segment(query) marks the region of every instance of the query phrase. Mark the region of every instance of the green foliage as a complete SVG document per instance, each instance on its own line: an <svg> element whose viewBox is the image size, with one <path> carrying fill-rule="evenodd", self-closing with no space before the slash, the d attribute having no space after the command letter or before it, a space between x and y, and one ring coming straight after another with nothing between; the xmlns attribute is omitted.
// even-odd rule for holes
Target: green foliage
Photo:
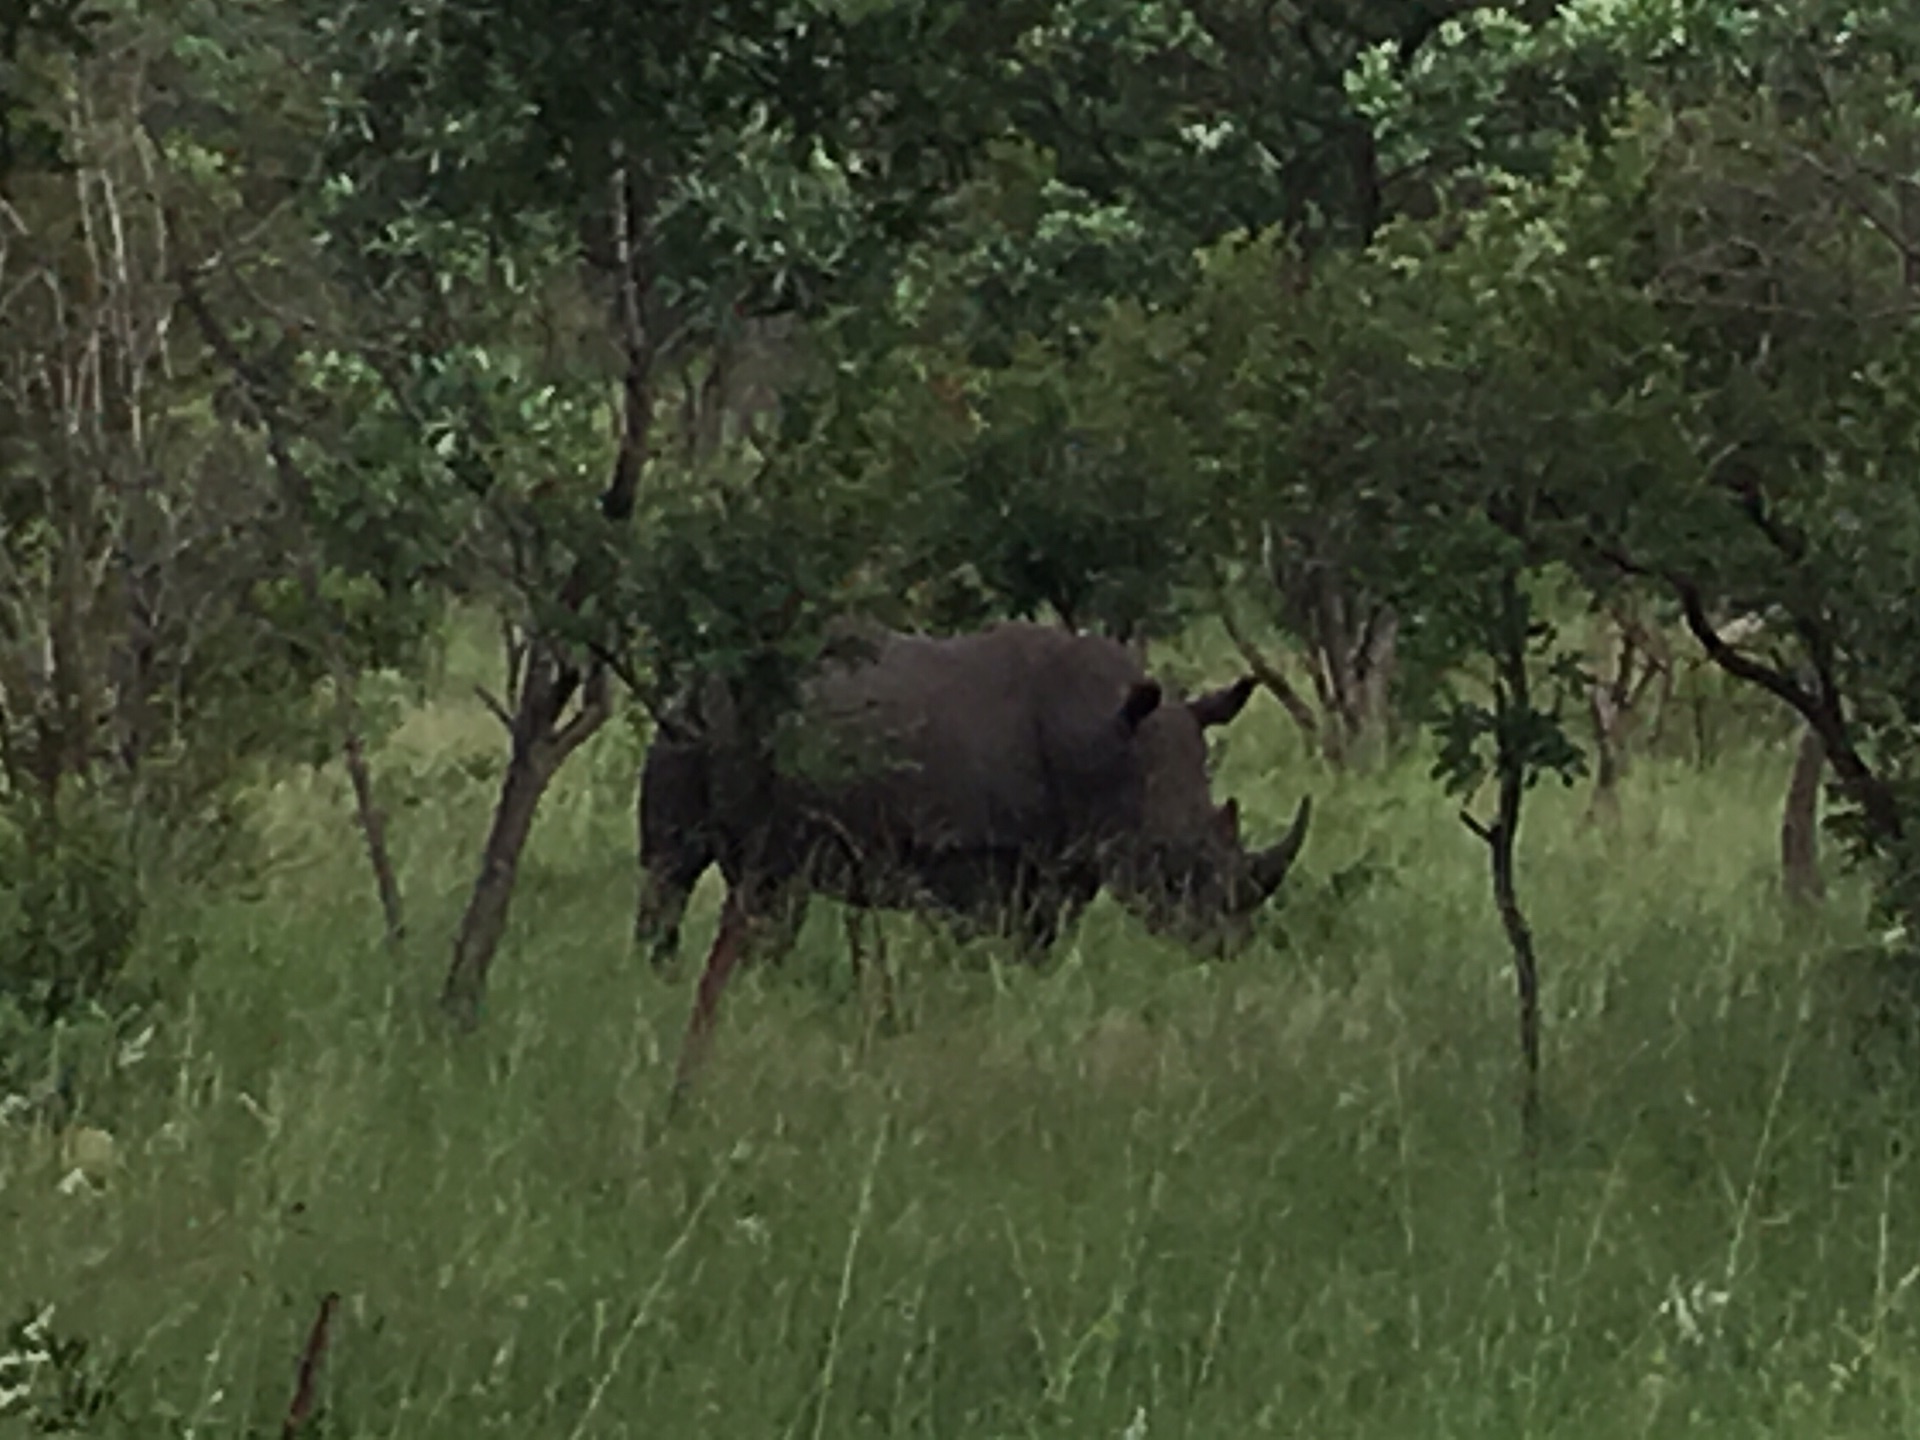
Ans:
<svg viewBox="0 0 1920 1440"><path fill-rule="evenodd" d="M95 797L68 792L50 815L19 804L9 807L0 826L0 998L38 1025L53 1025L108 997L132 953L143 908L141 878L132 854L130 828L114 806Z"/></svg>
<svg viewBox="0 0 1920 1440"><path fill-rule="evenodd" d="M6 68L0 83L0 187L5 187L17 174L60 171L69 164L66 117L62 112L62 62L92 54L95 32L107 18L107 12L87 0L6 0L0 7L0 64Z"/></svg>
<svg viewBox="0 0 1920 1440"><path fill-rule="evenodd" d="M1645 101L1680 111L1728 95L1772 98L1786 114L1802 118L1849 107L1874 90L1899 92L1899 80L1920 58L1920 35L1906 6L1824 0L1787 7L1752 6L1719 0L1577 0L1534 14L1506 5L1476 9L1445 20L1412 60L1390 44L1375 44L1357 57L1344 82L1354 107L1374 128L1384 168L1447 193L1462 179L1548 180L1561 169L1569 140L1604 147L1618 124Z"/></svg>
<svg viewBox="0 0 1920 1440"><path fill-rule="evenodd" d="M646 542L621 556L617 583L607 597L608 610L626 627L624 646L647 699L661 707L698 673L727 679L754 715L774 716L793 694L800 677L820 650L827 621L871 607L892 580L885 566L869 560L881 551L884 517L862 479L815 467L805 446L779 453L747 482L651 491L639 517Z"/></svg>
<svg viewBox="0 0 1920 1440"><path fill-rule="evenodd" d="M1351 9L1322 8L1286 14L1252 0L1211 0L1188 4L1130 4L1107 0L1076 0L1051 6L1047 22L1028 32L1009 80L1015 126L1058 159L1060 180L1102 205L1122 205L1165 254L1182 257L1235 231L1281 227L1306 238L1313 249L1367 242L1387 214L1384 179L1368 124L1347 96L1342 77L1360 54L1378 44L1407 59L1421 53L1442 13L1422 0L1398 0Z"/></svg>
<svg viewBox="0 0 1920 1440"><path fill-rule="evenodd" d="M1484 782L1512 772L1524 790L1548 774L1570 782L1586 772L1585 754L1567 730L1568 709L1587 679L1572 655L1555 650L1556 626L1538 617L1534 602L1511 569L1486 582L1477 595L1457 595L1439 625L1430 626L1450 664L1435 666L1431 650L1410 667L1427 685L1412 691L1413 710L1430 721L1436 746L1434 773L1448 794L1470 799ZM1459 667L1461 648L1473 645L1497 658L1488 700L1460 680ZM1535 686L1518 686L1513 678L1524 669L1541 668L1551 686L1545 707L1533 698Z"/></svg>
<svg viewBox="0 0 1920 1440"><path fill-rule="evenodd" d="M1393 160L1442 182L1432 218L1395 222L1365 252L1313 260L1270 238L1225 241L1207 253L1201 284L1162 327L1170 360L1134 403L1177 414L1185 452L1208 487L1226 575L1244 574L1293 548L1393 600L1412 687L1438 696L1445 773L1463 785L1477 774L1476 736L1513 760L1565 771L1573 759L1551 703L1494 718L1521 674L1509 664L1491 707L1460 700L1456 675L1522 658L1544 678L1573 679L1572 656L1540 651L1531 593L1542 575L1571 573L1600 595L1627 583L1688 604L1702 621L1755 610L1781 623L1773 653L1753 656L1770 688L1832 719L1844 791L1862 813L1850 830L1899 873L1913 712L1902 700L1915 647L1901 606L1920 541L1907 474L1916 425L1911 210L1886 159L1919 136L1905 82L1914 22L1895 8L1765 19L1724 6L1569 6L1537 24L1497 9L1443 25L1417 58L1377 46L1350 82Z"/></svg>
<svg viewBox="0 0 1920 1440"><path fill-rule="evenodd" d="M1120 327L1105 328L1089 353L1070 357L1025 337L1005 367L974 372L969 397L973 435L943 466L938 456L913 455L924 505L922 542L936 572L953 573L965 565L1001 611L1030 617L1050 611L1071 625L1127 635L1165 624L1173 610L1173 586L1189 572L1205 518L1189 512L1195 494L1183 475L1175 432L1154 430L1154 417L1115 406L1138 364Z"/></svg>
<svg viewBox="0 0 1920 1440"><path fill-rule="evenodd" d="M9 1001L34 1026L91 1010L121 1017L126 997L112 993L145 885L185 880L233 853L236 792L259 763L337 754L343 740L338 691L362 668L418 664L441 603L401 541L421 533L415 516L367 505L328 464L327 418L295 384L304 350L337 312L285 203L290 156L313 97L282 58L283 12L242 16L190 3L164 7L105 6L88 48L64 68L71 173L23 182L9 201L8 288L0 349L0 517L0 799L17 859L6 875ZM233 278L246 295L245 320L222 319ZM206 334L189 292L211 299L214 336ZM365 453L347 457L362 487L373 472Z"/></svg>

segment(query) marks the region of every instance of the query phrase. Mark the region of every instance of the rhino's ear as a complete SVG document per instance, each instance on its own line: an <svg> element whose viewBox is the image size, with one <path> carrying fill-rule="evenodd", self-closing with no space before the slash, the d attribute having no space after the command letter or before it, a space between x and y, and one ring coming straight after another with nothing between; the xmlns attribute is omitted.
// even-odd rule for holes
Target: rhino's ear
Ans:
<svg viewBox="0 0 1920 1440"><path fill-rule="evenodd" d="M1159 683L1150 679L1138 682L1131 687L1120 710L1119 719L1128 732L1135 730L1161 704L1162 692Z"/></svg>
<svg viewBox="0 0 1920 1440"><path fill-rule="evenodd" d="M1188 707L1196 722L1203 728L1224 724L1234 719L1244 707L1252 694L1256 683L1250 674L1229 685L1197 697L1188 702Z"/></svg>

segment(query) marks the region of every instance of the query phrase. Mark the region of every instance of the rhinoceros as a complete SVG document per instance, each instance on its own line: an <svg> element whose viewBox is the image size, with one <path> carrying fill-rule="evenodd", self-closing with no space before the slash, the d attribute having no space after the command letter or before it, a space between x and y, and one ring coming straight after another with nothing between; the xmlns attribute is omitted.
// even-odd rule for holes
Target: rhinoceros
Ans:
<svg viewBox="0 0 1920 1440"><path fill-rule="evenodd" d="M809 891L829 894L858 907L932 909L969 928L1010 929L1030 955L1046 950L1062 926L1105 886L1154 930L1201 942L1255 909L1277 889L1302 848L1312 808L1304 796L1287 833L1268 849L1250 852L1241 845L1236 801L1216 805L1209 792L1205 730L1232 721L1253 693L1251 677L1187 700L1172 699L1124 645L1032 623L1006 623L968 636L932 637L874 629L857 632L850 654L826 661L804 686L797 728L803 763L778 767L745 743L723 687L708 685L698 726L658 735L645 758L639 806L642 888L635 935L660 964L674 953L688 894L707 866L718 862L730 887L722 925L708 960L682 1058L683 1085L752 919L780 913L792 926Z"/></svg>

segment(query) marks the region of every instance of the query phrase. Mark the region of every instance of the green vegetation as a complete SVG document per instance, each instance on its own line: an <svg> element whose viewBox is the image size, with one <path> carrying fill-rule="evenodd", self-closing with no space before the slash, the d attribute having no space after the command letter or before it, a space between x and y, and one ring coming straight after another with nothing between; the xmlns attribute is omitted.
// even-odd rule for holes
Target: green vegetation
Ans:
<svg viewBox="0 0 1920 1440"><path fill-rule="evenodd" d="M862 1434L1905 1434L1918 1245L1908 1233L1920 905L1920 9L1907 0L759 0L664 6L617 0L0 0L0 1430L101 1435ZM658 734L793 763L797 688L843 618L949 633L1015 616L1148 645L1162 680L1260 683L1217 777L1258 843L1305 789L1318 801L1302 868L1243 955L1204 965L1099 904L1038 972L897 915L882 921L906 1022L893 1034L854 984L835 907L818 905L795 956L739 988L694 1103L668 1123L665 1085L720 897L708 880L672 984L631 953L635 767Z"/></svg>
<svg viewBox="0 0 1920 1440"><path fill-rule="evenodd" d="M1744 745L1709 769L1650 759L1626 781L1617 832L1587 825L1579 790L1543 791L1521 857L1546 967L1547 1141L1534 1194L1516 1142L1510 986L1477 845L1412 763L1330 784L1307 868L1251 952L1209 967L1153 942L1104 901L1045 972L995 970L992 946L958 947L904 917L885 924L908 1021L900 1036L872 1036L849 987L833 907L820 905L785 972L749 972L729 1010L704 1103L669 1129L660 1111L686 995L628 957L633 744L617 729L591 743L544 809L487 1023L450 1048L425 1005L464 879L461 841L486 819L492 722L457 699L411 713L376 766L401 801L395 842L420 937L398 958L383 948L339 769L278 782L262 799L259 880L250 890L183 897L149 917L141 962L196 953L191 987L147 1042L90 1076L78 1122L112 1135L112 1159L76 1152L76 1130L0 1129L0 1267L9 1306L57 1301L51 1327L125 1363L110 1381L123 1435L265 1433L286 1411L296 1360L322 1293L341 1293L315 1434L1444 1435L1903 1434L1912 1422L1911 1095L1862 1071L1862 1004L1833 957L1865 940L1851 921L1786 913L1776 898L1772 841L1784 755ZM1309 761L1277 706L1259 706L1235 736L1221 778L1258 823L1278 825ZM688 949L712 932L712 895L702 892Z"/></svg>

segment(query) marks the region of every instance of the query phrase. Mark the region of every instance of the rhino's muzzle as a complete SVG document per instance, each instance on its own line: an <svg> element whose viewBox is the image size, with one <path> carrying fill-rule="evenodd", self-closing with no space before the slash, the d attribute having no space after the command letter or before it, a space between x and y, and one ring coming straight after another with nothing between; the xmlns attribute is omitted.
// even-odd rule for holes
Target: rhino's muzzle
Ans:
<svg viewBox="0 0 1920 1440"><path fill-rule="evenodd" d="M1288 831L1279 842L1265 849L1252 853L1249 858L1248 874L1250 883L1241 891L1241 903L1233 908L1238 912L1251 911L1267 901L1283 882L1302 849L1311 817L1311 796L1303 796Z"/></svg>

